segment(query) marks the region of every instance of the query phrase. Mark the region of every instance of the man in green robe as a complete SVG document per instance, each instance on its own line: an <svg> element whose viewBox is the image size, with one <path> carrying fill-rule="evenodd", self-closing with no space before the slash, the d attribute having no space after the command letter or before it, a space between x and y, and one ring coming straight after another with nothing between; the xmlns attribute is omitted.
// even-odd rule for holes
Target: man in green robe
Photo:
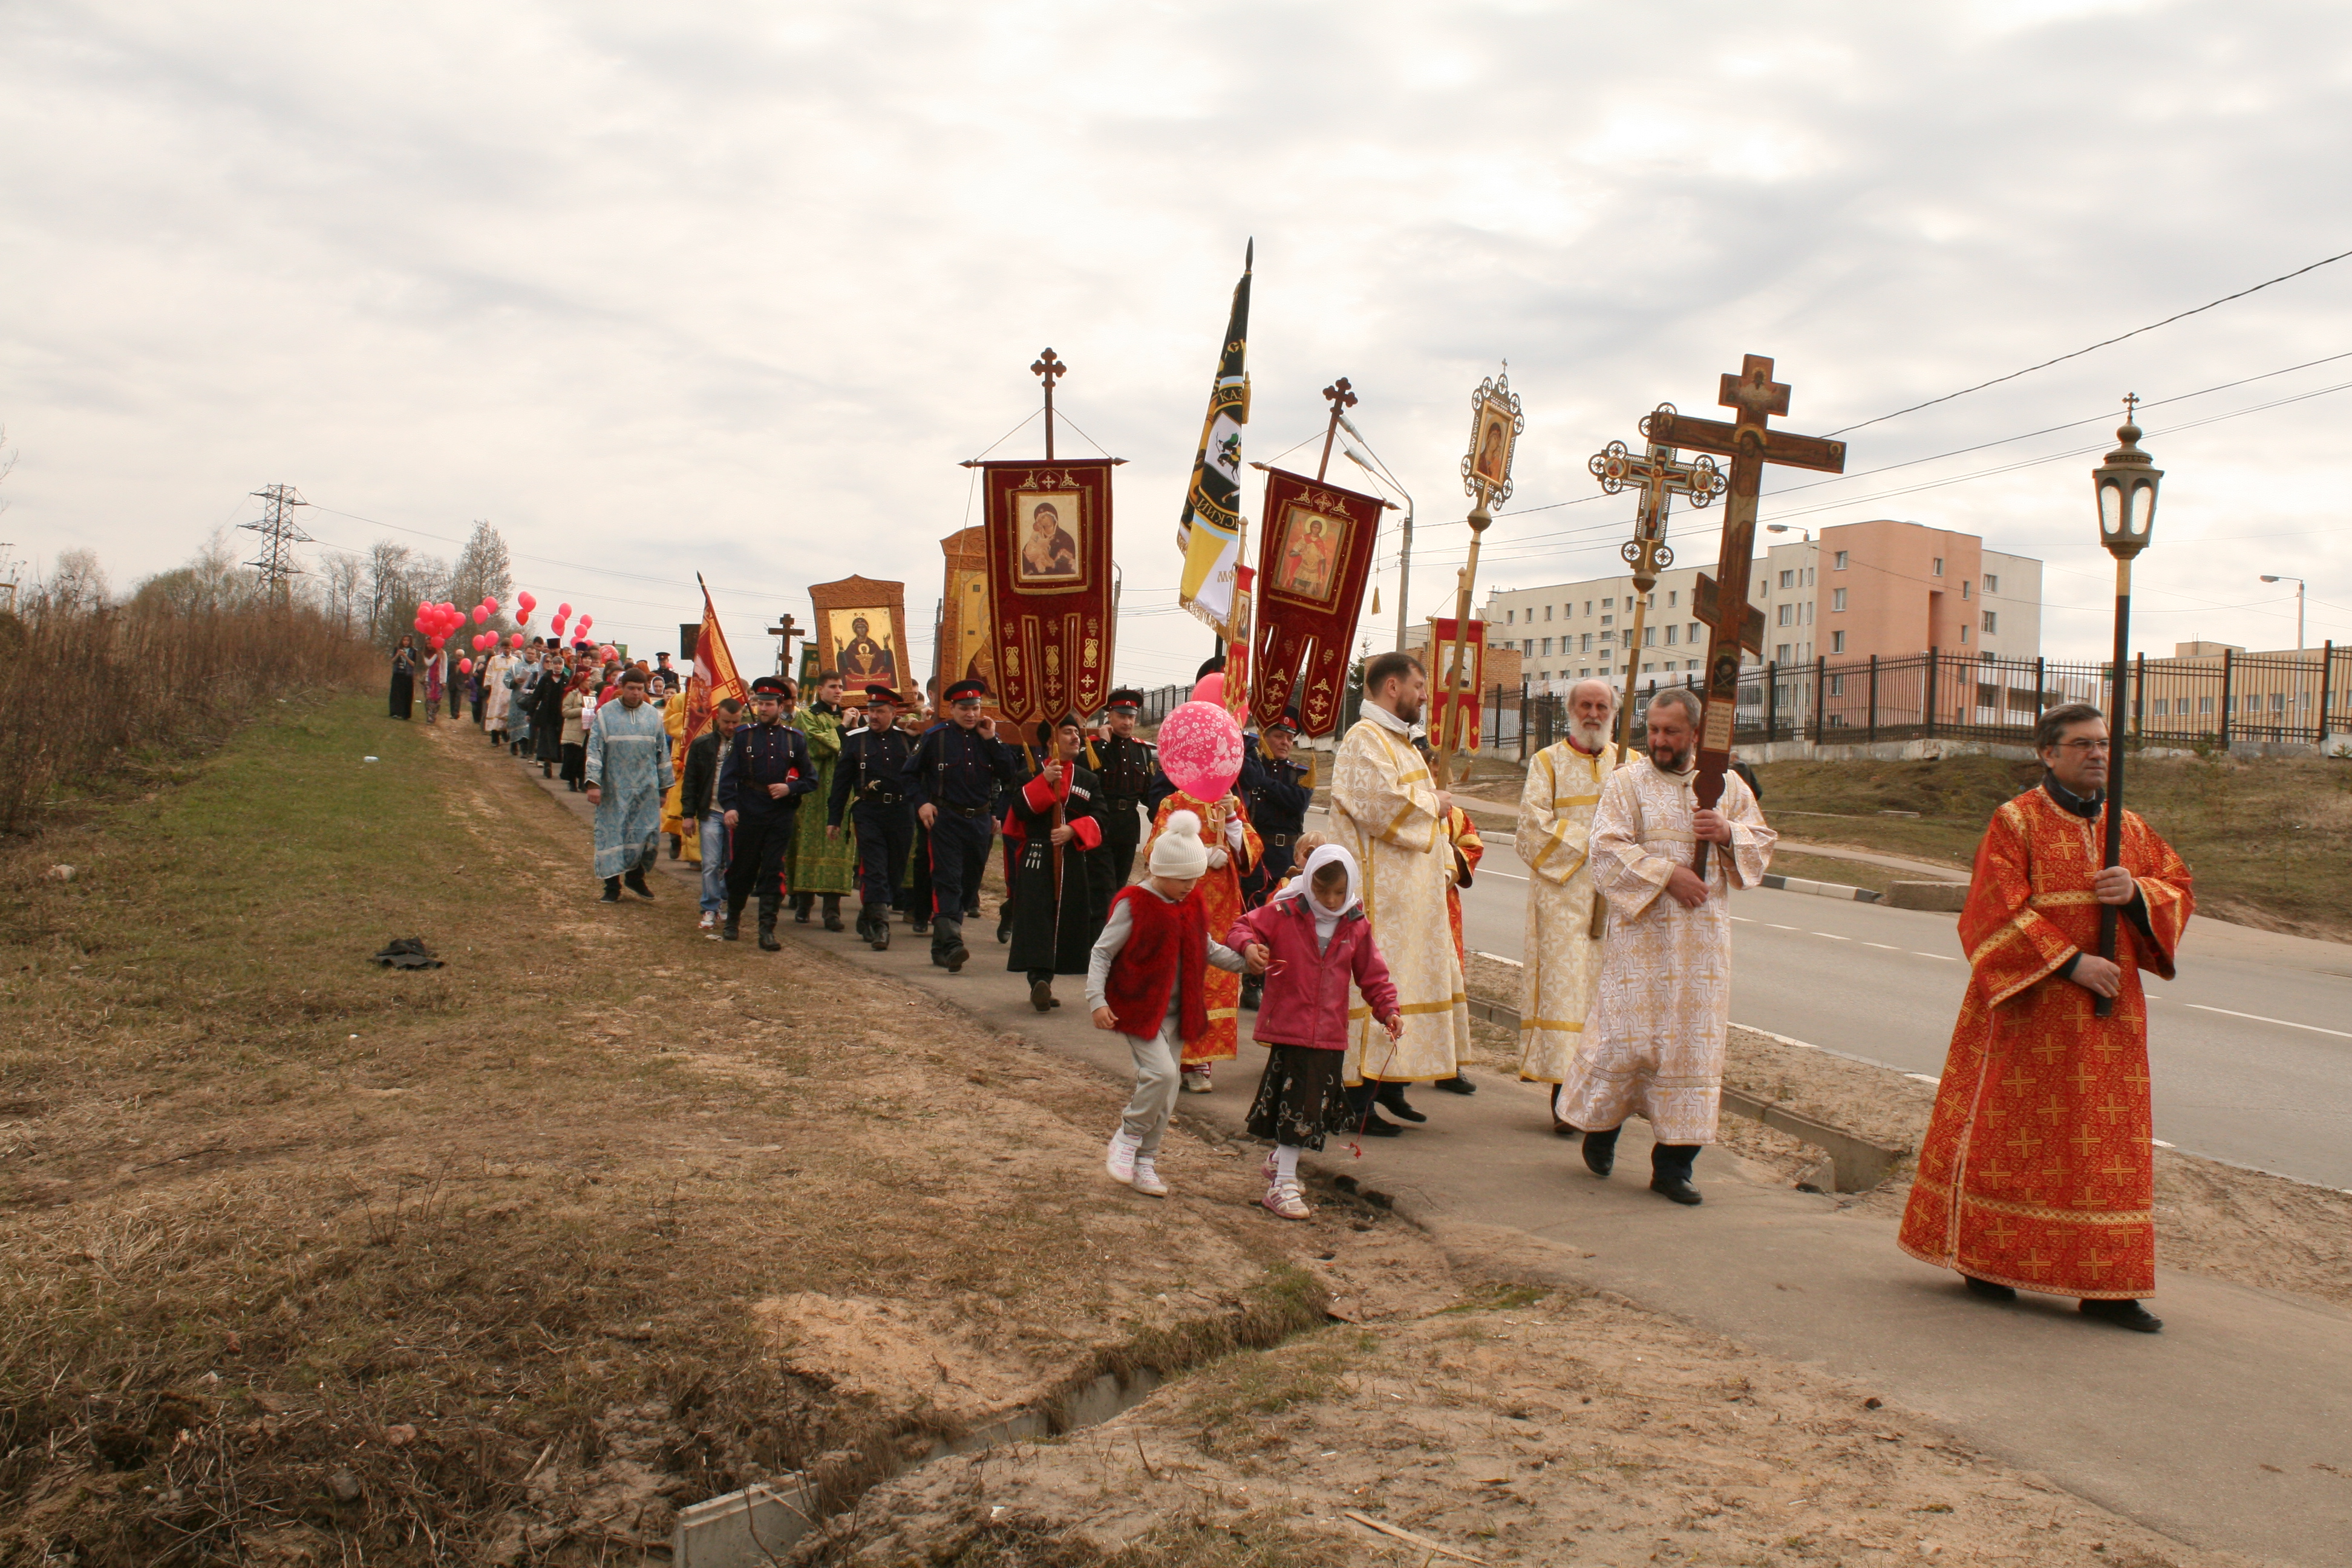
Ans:
<svg viewBox="0 0 2352 1568"><path fill-rule="evenodd" d="M824 929L837 932L845 928L840 910L842 897L856 887L856 856L854 826L837 837L827 837L824 809L800 812L785 868L785 884L791 889L795 922L807 924L817 900L823 898ZM820 673L813 700L786 721L803 732L818 774L816 799L828 801L842 747L844 680L836 671Z"/></svg>

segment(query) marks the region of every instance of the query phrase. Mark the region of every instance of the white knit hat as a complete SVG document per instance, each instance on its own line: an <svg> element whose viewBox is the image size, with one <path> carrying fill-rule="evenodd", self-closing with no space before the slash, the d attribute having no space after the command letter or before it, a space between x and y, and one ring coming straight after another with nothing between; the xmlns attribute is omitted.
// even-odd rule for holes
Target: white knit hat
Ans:
<svg viewBox="0 0 2352 1568"><path fill-rule="evenodd" d="M1208 868L1207 852L1200 839L1201 819L1194 812L1181 810L1171 814L1164 830L1151 846L1148 866L1151 874L1180 879L1196 879L1205 874Z"/></svg>

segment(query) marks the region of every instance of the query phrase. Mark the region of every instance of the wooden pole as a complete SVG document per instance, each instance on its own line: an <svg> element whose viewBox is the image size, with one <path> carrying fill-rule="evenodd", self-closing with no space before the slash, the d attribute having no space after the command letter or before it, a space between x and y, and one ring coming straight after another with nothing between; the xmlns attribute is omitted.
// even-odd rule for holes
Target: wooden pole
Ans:
<svg viewBox="0 0 2352 1568"><path fill-rule="evenodd" d="M1483 542L1483 533L1493 521L1482 493L1479 503L1465 519L1473 533L1466 558L1457 582L1455 634L1449 646L1450 658L1446 664L1441 734L1433 738L1432 771L1433 781L1440 791L1452 790L1449 758L1457 718L1455 696L1459 690L1467 646L1467 632L1475 574Z"/></svg>

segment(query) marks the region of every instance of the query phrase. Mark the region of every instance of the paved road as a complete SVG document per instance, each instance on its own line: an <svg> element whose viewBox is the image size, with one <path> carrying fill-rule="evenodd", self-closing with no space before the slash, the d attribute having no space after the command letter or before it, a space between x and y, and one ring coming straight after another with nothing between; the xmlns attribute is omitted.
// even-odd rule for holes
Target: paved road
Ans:
<svg viewBox="0 0 2352 1568"><path fill-rule="evenodd" d="M2271 935L2215 921L2192 921L2175 983L2149 982L2156 1135L2183 1150L2352 1190L2352 947ZM1930 1076L1938 1074L1968 975L1956 936L1956 917L1759 889L1736 895L1733 1016L1739 1023ZM1520 958L1527 883L1507 831L1487 828L1485 867L1465 900L1465 941L1472 949L1511 959Z"/></svg>

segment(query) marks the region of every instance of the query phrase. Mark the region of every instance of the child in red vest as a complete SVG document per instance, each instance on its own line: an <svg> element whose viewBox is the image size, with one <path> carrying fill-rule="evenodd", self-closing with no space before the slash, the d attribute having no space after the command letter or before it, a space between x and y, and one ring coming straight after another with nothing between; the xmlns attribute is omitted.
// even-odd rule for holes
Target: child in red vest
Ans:
<svg viewBox="0 0 2352 1568"><path fill-rule="evenodd" d="M1344 1081L1352 994L1359 992L1369 1013L1395 1040L1402 1028L1398 993L1359 900L1357 863L1345 847L1327 844L1314 849L1297 876L1265 905L1242 916L1225 938L1249 955L1267 957L1267 977L1255 1031L1255 1041L1269 1047L1269 1058L1249 1115L1248 1131L1276 1144L1264 1167L1269 1186L1262 1205L1280 1217L1297 1221L1310 1216L1296 1171L1301 1149L1322 1150L1327 1132L1349 1131L1358 1124Z"/></svg>
<svg viewBox="0 0 2352 1568"><path fill-rule="evenodd" d="M1205 910L1193 888L1209 866L1195 813L1175 812L1150 850L1147 879L1119 890L1091 954L1086 991L1095 1026L1126 1035L1135 1063L1136 1085L1119 1127L1110 1140L1106 1164L1110 1176L1149 1195L1164 1196L1169 1189L1155 1170L1156 1154L1178 1094L1184 1046L1207 1033L1206 972L1211 964L1232 973L1259 973L1264 967L1263 952L1247 958L1218 942L1207 931Z"/></svg>

